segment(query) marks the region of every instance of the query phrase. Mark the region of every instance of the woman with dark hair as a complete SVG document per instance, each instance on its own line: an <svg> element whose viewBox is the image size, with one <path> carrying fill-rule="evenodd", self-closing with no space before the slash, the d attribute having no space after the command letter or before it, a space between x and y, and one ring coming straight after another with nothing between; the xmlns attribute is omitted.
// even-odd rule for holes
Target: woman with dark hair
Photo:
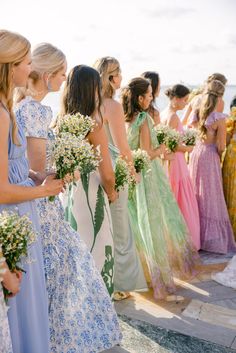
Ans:
<svg viewBox="0 0 236 353"><path fill-rule="evenodd" d="M138 248L147 265L150 275L155 298L160 299L175 291L174 279L174 275L186 278L192 275L197 255L191 243L186 225L170 188L168 179L158 158L165 151L163 146L158 146L157 140L153 128L153 121L147 112L153 98L151 85L149 80L142 78L133 78L122 92L122 100L126 121L128 125L128 141L132 151L140 148L147 151L151 160L150 172L146 174L142 172L141 181L136 187L134 194L128 204L132 228L135 235Z"/></svg>
<svg viewBox="0 0 236 353"><path fill-rule="evenodd" d="M74 114L79 112L85 116L91 116L95 121L95 126L91 132L87 135L87 140L95 147L100 146L101 156L102 160L99 165L98 172L92 173L90 176L87 201L86 196L81 180L71 187L68 192L61 196L66 210L67 218L74 229L77 230L93 255L97 268L101 273L111 296L114 290L113 276L114 270L114 257L112 231L112 224L109 205L108 201L113 202L117 199L117 193L115 190L115 178L109 153L107 137L103 125L103 121L101 111L101 85L99 73L91 67L80 65L73 68L68 75L64 89L61 113L62 116L66 114ZM98 234L94 237L94 225L91 213L95 214L96 203L98 191L104 195L104 201L103 216L99 214L99 217L104 217Z"/></svg>
<svg viewBox="0 0 236 353"><path fill-rule="evenodd" d="M224 85L219 80L213 80L208 84L202 99L199 110L194 114L193 122L198 124L200 135L200 140L195 147L190 157L189 169L198 203L200 222L201 249L212 252L225 254L232 251L236 251L236 246L234 240L232 227L229 218L223 192L222 177L220 158L225 149L226 141L226 126L225 121L226 115L217 111L218 101L222 99L225 89Z"/></svg>
<svg viewBox="0 0 236 353"><path fill-rule="evenodd" d="M200 228L198 206L192 183L190 177L185 157L185 152L190 152L193 150L193 146L187 146L183 144L179 144L174 155L174 159L169 162L168 174L172 190L188 227L192 240L197 250L200 250ZM184 109L187 103L189 94L190 92L188 88L180 84L178 84L166 90L165 94L167 95L170 101L168 106L161 114L161 121L170 127L181 133L183 132L183 126L177 114L177 111Z"/></svg>
<svg viewBox="0 0 236 353"><path fill-rule="evenodd" d="M160 77L158 73L154 71L146 71L140 76L142 77L150 80L150 81L152 88L152 93L153 99L148 110L148 112L151 117L156 125L158 125L160 122L160 114L155 104L156 99L159 95L160 91Z"/></svg>

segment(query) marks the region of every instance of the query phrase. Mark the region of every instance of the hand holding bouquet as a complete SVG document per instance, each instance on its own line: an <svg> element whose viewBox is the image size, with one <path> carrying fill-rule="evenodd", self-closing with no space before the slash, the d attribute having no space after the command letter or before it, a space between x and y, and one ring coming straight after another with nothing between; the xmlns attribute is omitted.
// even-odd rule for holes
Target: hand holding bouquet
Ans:
<svg viewBox="0 0 236 353"><path fill-rule="evenodd" d="M120 191L120 189L124 188L125 185L129 184L130 180L130 171L128 163L120 156L119 156L116 161L115 168L115 187L116 191Z"/></svg>
<svg viewBox="0 0 236 353"><path fill-rule="evenodd" d="M16 271L25 272L20 266L20 261L22 257L28 257L28 247L36 240L36 236L32 229L32 225L28 217L24 216L20 217L17 213L4 211L0 215L0 242L2 250L3 255L8 266L11 272L18 272ZM9 292L5 288L4 292L6 298L9 294Z"/></svg>
<svg viewBox="0 0 236 353"><path fill-rule="evenodd" d="M197 141L198 135L198 130L193 128L188 128L186 129L185 129L181 136L181 141L184 145L189 146L195 146Z"/></svg>
<svg viewBox="0 0 236 353"><path fill-rule="evenodd" d="M169 130L166 137L165 144L169 151L173 152L175 151L177 147L180 142L180 136L179 132L173 129L169 129Z"/></svg>
<svg viewBox="0 0 236 353"><path fill-rule="evenodd" d="M158 125L154 127L155 132L156 134L157 140L159 145L164 144L165 144L168 133L170 129L167 125L163 124L158 124Z"/></svg>
<svg viewBox="0 0 236 353"><path fill-rule="evenodd" d="M148 153L144 150L139 149L137 150L133 150L132 153L133 160L134 166L136 173L140 173L144 170L147 174L149 172L150 168L150 164L151 162ZM130 179L129 186L129 197L131 197L134 191L136 184L136 183L135 179L131 177Z"/></svg>

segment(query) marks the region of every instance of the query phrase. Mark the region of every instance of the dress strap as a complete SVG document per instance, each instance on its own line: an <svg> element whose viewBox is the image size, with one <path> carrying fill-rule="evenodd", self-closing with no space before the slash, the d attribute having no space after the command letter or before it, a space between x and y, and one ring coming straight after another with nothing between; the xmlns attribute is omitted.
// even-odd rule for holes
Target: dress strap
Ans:
<svg viewBox="0 0 236 353"><path fill-rule="evenodd" d="M136 127L140 127L143 123L147 117L147 112L146 112L143 111L139 113L136 119L134 124Z"/></svg>

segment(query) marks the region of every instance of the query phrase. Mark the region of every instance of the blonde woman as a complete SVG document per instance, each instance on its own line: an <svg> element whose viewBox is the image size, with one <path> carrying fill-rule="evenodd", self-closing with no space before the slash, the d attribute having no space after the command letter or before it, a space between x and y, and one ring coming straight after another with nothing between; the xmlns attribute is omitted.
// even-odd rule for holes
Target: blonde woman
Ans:
<svg viewBox="0 0 236 353"><path fill-rule="evenodd" d="M0 30L0 50L1 54L0 59L0 212L4 209L12 209L22 215L27 214L31 219L35 232L39 233L39 225L36 207L34 199L58 194L63 186L62 180L53 180L54 176L49 176L43 184L35 187L31 179L28 178L29 172L28 163L25 157L26 145L26 141L23 130L12 109L13 93L13 89L18 86L22 87L26 85L31 66L30 44L27 39L18 34L3 30ZM23 276L22 280L20 293L9 301L10 308L8 313L11 336L14 353L49 353L49 335L48 306L43 261L40 237L38 237L36 242L31 246L29 250L33 263L27 263L22 259L22 266L26 272Z"/></svg>
<svg viewBox="0 0 236 353"><path fill-rule="evenodd" d="M119 192L119 197L115 202L110 205L113 227L114 253L115 267L114 278L115 300L124 299L130 294L124 292L144 289L147 287L142 268L137 252L133 235L130 226L128 214L128 188ZM105 129L109 143L109 150L114 165L117 157L121 155L130 165L134 169L131 151L129 147L126 135L124 112L121 104L114 99L115 91L120 88L122 77L119 63L115 58L109 57L104 57L97 60L94 66L100 74L102 86L103 118Z"/></svg>
<svg viewBox="0 0 236 353"><path fill-rule="evenodd" d="M187 107L186 111L182 120L182 124L184 125L188 124L190 125L192 124L192 120L194 116L194 113L199 109L204 92L208 84L214 80L218 80L219 81L224 85L226 85L227 81L226 77L223 74L219 73L214 73L208 77L203 86L195 90L190 94L189 99L189 103ZM223 99L219 98L218 100L217 111L222 113L224 108L224 103Z"/></svg>
<svg viewBox="0 0 236 353"><path fill-rule="evenodd" d="M37 201L37 208L40 219L46 279L49 301L50 339L51 352L67 353L68 352L82 353L98 352L111 347L119 342L120 334L117 318L105 286L101 277L95 266L93 259L84 243L77 232L73 230L65 220L65 215L60 201L57 197L54 202L50 202L45 198ZM29 77L27 95L16 107L16 113L25 129L27 140L27 151L31 169L38 175L44 176L46 172L47 152L48 143L52 133L49 128L52 120L52 113L51 108L40 103L50 91L55 92L59 90L63 81L65 81L67 65L65 56L59 49L48 43L41 43L32 51L32 70ZM105 333L106 343L102 338ZM91 339L87 341L88 334Z"/></svg>
<svg viewBox="0 0 236 353"><path fill-rule="evenodd" d="M193 123L197 123L200 131L201 140L197 144L191 153L189 166L190 174L193 184L198 204L200 220L200 231L201 249L211 252L226 254L231 251L236 251L232 227L229 218L223 192L222 177L220 158L225 148L226 142L226 126L225 121L226 115L217 111L217 106L223 96L225 88L223 84L218 80L214 80L209 83L203 96L199 110L194 115Z"/></svg>

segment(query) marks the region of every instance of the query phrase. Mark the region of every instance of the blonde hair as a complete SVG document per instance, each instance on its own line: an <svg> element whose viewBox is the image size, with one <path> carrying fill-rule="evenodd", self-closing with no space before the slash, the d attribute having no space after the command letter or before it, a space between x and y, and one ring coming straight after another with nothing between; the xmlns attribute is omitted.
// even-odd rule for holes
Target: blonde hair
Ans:
<svg viewBox="0 0 236 353"><path fill-rule="evenodd" d="M217 80L221 82L224 85L226 85L227 81L227 79L223 74L219 73L214 73L208 77L206 82L207 84L213 81L213 80Z"/></svg>
<svg viewBox="0 0 236 353"><path fill-rule="evenodd" d="M99 73L101 78L102 90L102 96L112 98L116 90L112 87L111 82L112 78L120 72L120 65L117 59L113 58L115 57L106 56L101 58L97 60L93 66Z"/></svg>
<svg viewBox="0 0 236 353"><path fill-rule="evenodd" d="M223 96L225 90L225 86L224 85L221 81L217 80L213 80L208 83L202 99L198 113L199 119L199 125L200 133L203 138L207 136L206 135L207 130L205 126L205 122L210 113L212 113L216 107L218 100L218 98Z"/></svg>
<svg viewBox="0 0 236 353"><path fill-rule="evenodd" d="M34 84L35 83L42 78L43 73L47 73L52 76L57 74L57 72L61 70L66 60L65 54L61 50L49 43L40 43L33 49L32 54L32 65L31 63L32 70L29 76L32 80ZM20 101L27 96L27 94L31 95L33 93L24 88L18 88L15 93L15 103Z"/></svg>
<svg viewBox="0 0 236 353"><path fill-rule="evenodd" d="M6 101L6 107L9 111L12 124L12 130L13 142L17 145L19 145L17 134L18 131L15 116L13 112L13 93L14 87L13 82L12 71L13 67L19 65L24 59L29 52L31 46L28 40L20 34L12 32L5 30L0 30L0 88L0 101L3 97Z"/></svg>

